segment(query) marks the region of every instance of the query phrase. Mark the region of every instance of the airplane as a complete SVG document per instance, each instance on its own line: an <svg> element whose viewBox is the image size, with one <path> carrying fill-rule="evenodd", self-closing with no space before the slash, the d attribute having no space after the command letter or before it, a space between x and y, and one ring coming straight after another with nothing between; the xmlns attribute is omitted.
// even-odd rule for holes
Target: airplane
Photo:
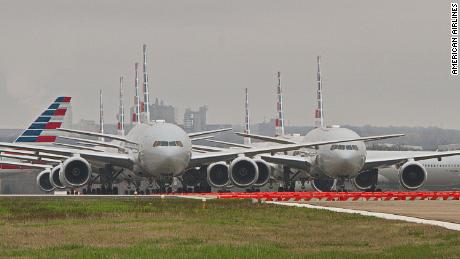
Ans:
<svg viewBox="0 0 460 259"><path fill-rule="evenodd" d="M370 190L375 189L374 181L377 177L376 168L394 165L398 167L401 184L407 188L415 188L418 184L417 180L411 181L413 177L422 175L418 160L424 160L432 158L440 159L444 157L459 155L460 152L431 152L420 154L407 154L399 153L395 155L378 157L368 155L373 152L366 150L365 140L358 140L346 143L323 145L316 148L304 148L291 154L282 154L260 155L261 159L267 162L284 166L289 170L299 170L307 173L311 178L312 187L319 191L330 191L334 189L338 191L345 191L345 182L350 179L359 190ZM235 133L243 137L281 144L295 144L329 140L333 139L358 138L359 136L355 131L337 126L327 127L324 121L322 86L320 64L320 58L318 55L317 60L317 100L315 114L315 124L316 128L310 131L300 139L290 139L284 135L274 137L244 133ZM290 180L287 184L291 191L294 187L293 178L285 178Z"/></svg>
<svg viewBox="0 0 460 259"><path fill-rule="evenodd" d="M173 177L179 177L190 169L207 165L211 176L219 179L230 180L235 186L246 187L251 185L257 180L259 173L258 165L252 158L258 154L283 152L308 147L320 147L324 145L335 144L346 142L383 139L401 136L401 134L384 135L380 136L341 138L291 144L277 144L265 147L202 153L191 151L198 145L192 145L192 141L207 135L229 130L225 129L212 130L187 134L184 130L175 124L145 120L145 116L141 116L141 101L139 95L139 88L136 62L135 67L136 74L135 85L135 109L133 115L134 126L127 135L123 136L79 130L60 128L56 129L62 132L100 138L111 141L112 149L86 148L76 145L56 147L39 146L22 143L10 143L0 142L0 148L13 149L17 152L33 152L34 159L41 160L43 164L38 165L30 162L16 162L2 161L2 164L23 166L43 169L36 181L44 191L53 191L55 188L50 179L58 178L62 185L69 188L79 188L85 186L101 173L97 171L92 171L93 168L107 168L113 175L117 173L114 168L131 171L137 176L146 179L152 179L164 184L172 181ZM144 69L144 113L149 105L148 96L145 92L149 92ZM58 165L43 160L48 154L60 160ZM93 141L94 145L105 146L107 142ZM225 160L230 166L222 164ZM39 126L44 127L40 121Z"/></svg>
<svg viewBox="0 0 460 259"><path fill-rule="evenodd" d="M56 129L60 127L64 121L64 118L70 106L71 97L67 96L58 97L24 130L21 133L12 143L25 143L37 145L50 145L56 142L57 137L57 133ZM33 173L40 169L46 168L46 166L41 163L46 162L53 164L59 163L60 156L45 153L40 159L34 156L34 152L24 151L20 151L6 148L2 148L0 151L0 174L3 176L19 173ZM20 164L21 160L27 160L32 162L36 165L33 167L25 167Z"/></svg>

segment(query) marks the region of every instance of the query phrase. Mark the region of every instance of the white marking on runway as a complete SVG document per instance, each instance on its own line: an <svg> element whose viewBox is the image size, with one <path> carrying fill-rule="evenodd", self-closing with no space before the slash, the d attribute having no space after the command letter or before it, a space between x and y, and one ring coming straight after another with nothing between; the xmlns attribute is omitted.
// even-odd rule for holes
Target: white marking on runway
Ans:
<svg viewBox="0 0 460 259"><path fill-rule="evenodd" d="M374 212L359 210L348 209L333 207L329 207L306 204L287 202L269 202L264 203L279 205L298 207L303 207L307 208L327 210L335 212L355 214L359 214L365 216L370 216L390 220L399 220L408 222L413 223L424 224L442 227L451 230L460 231L460 224L448 222L434 220L430 220L413 217L397 215L393 214L386 213Z"/></svg>

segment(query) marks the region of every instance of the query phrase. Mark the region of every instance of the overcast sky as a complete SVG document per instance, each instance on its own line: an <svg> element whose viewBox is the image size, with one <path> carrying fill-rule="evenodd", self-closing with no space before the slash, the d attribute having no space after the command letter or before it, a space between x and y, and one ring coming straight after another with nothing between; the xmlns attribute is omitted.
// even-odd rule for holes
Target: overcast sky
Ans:
<svg viewBox="0 0 460 259"><path fill-rule="evenodd" d="M450 19L450 1L278 1L262 0L144 1L86 0L74 1L40 1L0 0L0 114L3 128L24 127L57 95L69 95L73 97L74 122L82 118L98 119L98 90L103 89L106 121L114 123L118 100L118 83L120 74L125 76L125 105L132 106L134 62L142 60L141 45L147 43L149 51L149 71L151 99L158 97L179 108L177 119L181 123L184 109L208 104L208 121L212 123L242 123L244 119L244 88L249 87L251 119L254 123L274 116L275 110L275 72L281 70L287 125L312 125L315 104L316 56L322 55L322 65L326 121L330 124L432 126L460 129L460 80L450 76Z"/></svg>

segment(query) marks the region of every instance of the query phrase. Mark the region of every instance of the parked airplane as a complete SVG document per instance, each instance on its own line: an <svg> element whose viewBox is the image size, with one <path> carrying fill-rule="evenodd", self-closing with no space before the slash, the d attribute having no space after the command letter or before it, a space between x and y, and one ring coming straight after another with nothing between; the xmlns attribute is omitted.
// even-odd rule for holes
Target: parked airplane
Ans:
<svg viewBox="0 0 460 259"><path fill-rule="evenodd" d="M38 118L33 121L15 140L14 143L27 143L37 145L49 145L56 142L57 134L56 129L61 127L61 126L64 121L64 117L70 105L71 97L61 96L55 99L46 110L41 113ZM6 148L2 148L0 151L0 173L2 176L26 172L32 173L38 169L42 169L48 167L41 164L44 163L59 164L61 156L44 153L40 159L34 156L34 153L29 151L22 151ZM26 167L21 165L21 160L31 161L35 163L35 167ZM44 172L43 172L39 178L50 176Z"/></svg>
<svg viewBox="0 0 460 259"><path fill-rule="evenodd" d="M326 145L354 141L376 140L396 137L401 135L389 135L366 137L362 138L357 136L298 143L280 144L265 147L202 153L192 152L192 148L201 148L190 142L205 135L225 131L230 129L221 129L187 134L184 130L174 124L163 122L152 122L141 117L141 102L139 96L139 87L136 63L135 96L135 108L133 116L134 126L126 136L122 136L62 128L57 129L63 132L72 133L111 140L112 150L104 150L97 148L83 148L77 145L65 147L55 147L39 146L21 143L6 143L0 142L0 147L14 149L18 152L33 151L33 158L23 160L30 161L37 159L44 163L39 165L29 162L14 162L2 161L2 164L17 165L44 169L37 179L38 183L43 190L51 191L55 188L49 179L56 176L62 185L72 188L76 188L84 186L100 175L100 171L93 171L92 168L107 168L113 175L117 173L113 168L119 168L133 172L136 176L148 179L153 179L161 183L171 182L172 178L182 175L188 169L211 164L208 168L211 178L230 181L235 185L241 187L251 186L257 179L259 174L259 168L253 158L257 154L282 152L309 147L319 147ZM144 65L144 95L143 112L149 106L147 78ZM49 154L53 155L61 163L47 162L42 159ZM91 143L100 146L107 146L107 142L97 141ZM47 124L43 122L37 122L37 127L44 128ZM228 162L229 166L222 164L222 160Z"/></svg>
<svg viewBox="0 0 460 259"><path fill-rule="evenodd" d="M440 159L444 157L458 155L460 152L433 152L421 154L404 154L400 153L394 156L374 157L368 157L364 140L352 142L318 146L320 147L314 149L306 148L289 155L282 154L266 155L260 155L260 158L267 162L282 165L288 168L300 170L306 172L311 176L313 188L324 191L329 191L335 186L337 190L345 190L345 181L353 179L354 184L360 189L365 190L373 188L374 184L373 179L377 177L375 168L384 167L391 165L399 165L399 175L402 185L406 187L415 187L419 183L412 179L419 176L421 171L416 161L434 158ZM317 78L317 107L315 113L315 122L316 128L307 133L301 141L287 138L282 136L274 137L243 133L236 133L240 136L283 144L295 144L307 142L322 141L332 139L355 138L360 137L357 133L351 130L337 126L327 127L324 121L322 86L320 63L320 58L318 55L317 62L318 67ZM289 188L293 189L293 183L291 183Z"/></svg>

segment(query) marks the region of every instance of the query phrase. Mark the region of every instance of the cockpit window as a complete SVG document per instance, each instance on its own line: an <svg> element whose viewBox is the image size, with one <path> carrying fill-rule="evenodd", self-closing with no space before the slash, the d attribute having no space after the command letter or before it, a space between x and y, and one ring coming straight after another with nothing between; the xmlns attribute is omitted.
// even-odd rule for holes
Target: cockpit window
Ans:
<svg viewBox="0 0 460 259"><path fill-rule="evenodd" d="M176 146L183 147L183 145L181 141L156 141L153 143L153 147L164 146Z"/></svg>
<svg viewBox="0 0 460 259"><path fill-rule="evenodd" d="M357 145L340 145L334 144L336 145L331 145L330 151L331 150L359 150Z"/></svg>

